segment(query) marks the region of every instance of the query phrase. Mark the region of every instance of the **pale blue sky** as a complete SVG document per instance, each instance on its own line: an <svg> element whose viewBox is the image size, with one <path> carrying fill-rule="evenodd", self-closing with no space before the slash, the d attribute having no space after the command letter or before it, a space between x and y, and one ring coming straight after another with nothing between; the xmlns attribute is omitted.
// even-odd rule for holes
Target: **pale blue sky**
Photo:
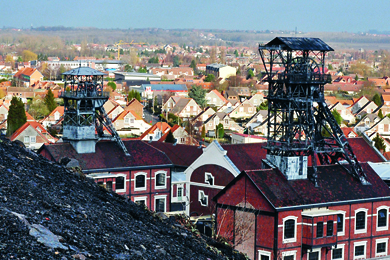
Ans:
<svg viewBox="0 0 390 260"><path fill-rule="evenodd" d="M331 32L335 31L360 32L375 29L381 31L390 31L390 25L388 11L390 7L390 0L329 0L325 1L313 0L260 0L256 1L220 0L199 0L195 1L177 0L72 0L25 0L7 1L1 1L0 27L21 27L28 28L32 23L34 27L45 26L57 26L111 28L143 28L186 29L190 28L203 29L252 30L294 30L296 26L299 31Z"/></svg>

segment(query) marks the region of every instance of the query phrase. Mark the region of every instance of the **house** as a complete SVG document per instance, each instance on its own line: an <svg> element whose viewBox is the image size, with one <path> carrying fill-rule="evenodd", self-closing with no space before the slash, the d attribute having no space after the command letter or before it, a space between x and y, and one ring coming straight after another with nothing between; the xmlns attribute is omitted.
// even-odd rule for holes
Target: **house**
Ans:
<svg viewBox="0 0 390 260"><path fill-rule="evenodd" d="M192 68L188 67L176 67L168 68L158 67L156 68L152 68L148 71L152 73L152 74L160 76L161 78L165 77L167 79L175 79L181 76L194 76L194 72Z"/></svg>
<svg viewBox="0 0 390 260"><path fill-rule="evenodd" d="M361 108L357 111L356 111L354 115L355 115L357 119L361 119L365 114L369 114L372 113L378 109L378 107L373 101L369 101Z"/></svg>
<svg viewBox="0 0 390 260"><path fill-rule="evenodd" d="M124 111L125 111L123 107L122 106L118 104L119 105L114 106L112 109L107 111L107 115L110 120L111 118L111 122L112 121L119 115Z"/></svg>
<svg viewBox="0 0 390 260"><path fill-rule="evenodd" d="M249 102L255 107L257 107L261 105L265 100L264 96L263 94L258 92L259 93L254 94L251 98L250 96Z"/></svg>
<svg viewBox="0 0 390 260"><path fill-rule="evenodd" d="M376 122L369 130L367 130L368 133L372 132L376 132L383 136L390 136L390 118L386 116L385 117Z"/></svg>
<svg viewBox="0 0 390 260"><path fill-rule="evenodd" d="M175 126L171 127L170 131L176 141L174 142L177 144L197 145L200 144L182 127L178 125L173 125ZM163 135L158 141L159 142L165 142L167 137L169 133L169 131Z"/></svg>
<svg viewBox="0 0 390 260"><path fill-rule="evenodd" d="M18 129L11 135L10 140L13 141L17 140L23 143L26 147L27 148L34 150L38 150L43 144L53 143L57 141L57 139L50 135L42 125L34 120L35 121L28 121Z"/></svg>
<svg viewBox="0 0 390 260"><path fill-rule="evenodd" d="M257 113L252 116L246 124L245 127L246 128L251 129L249 130L254 131L254 129L264 123L268 116L268 110L259 110Z"/></svg>
<svg viewBox="0 0 390 260"><path fill-rule="evenodd" d="M139 140L150 141L158 141L161 137L169 132L171 128L167 123L163 122L158 122L152 126L142 134L139 138Z"/></svg>
<svg viewBox="0 0 390 260"><path fill-rule="evenodd" d="M245 100L245 101L235 108L229 113L229 116L232 118L249 118L256 114L256 107L252 105L252 104L249 100Z"/></svg>
<svg viewBox="0 0 390 260"><path fill-rule="evenodd" d="M341 131L342 130L345 137L349 138L358 137L358 135L354 130L352 127L341 127Z"/></svg>
<svg viewBox="0 0 390 260"><path fill-rule="evenodd" d="M1 103L0 108L0 122L2 122L6 120L8 116L8 112L9 110L8 106L7 106L3 103Z"/></svg>
<svg viewBox="0 0 390 260"><path fill-rule="evenodd" d="M203 123L210 117L216 113L212 108L208 107L203 111L201 111L198 115L191 119L191 123L193 126L196 132L201 132L202 130Z"/></svg>
<svg viewBox="0 0 390 260"><path fill-rule="evenodd" d="M363 96L361 97L355 101L353 105L351 107L351 111L354 115L355 114L360 110L369 102L371 101L364 96Z"/></svg>
<svg viewBox="0 0 390 260"><path fill-rule="evenodd" d="M376 123L380 121L380 119L377 114L365 114L361 119L356 125L355 127L356 131L360 132L364 132L373 127Z"/></svg>
<svg viewBox="0 0 390 260"><path fill-rule="evenodd" d="M40 121L41 124L47 129L52 125L56 124L63 116L64 114L64 106L57 106L50 114Z"/></svg>
<svg viewBox="0 0 390 260"><path fill-rule="evenodd" d="M125 108L125 110L131 110L135 112L138 116L142 118L144 116L144 112L143 111L144 107L137 99L133 98L127 105Z"/></svg>
<svg viewBox="0 0 390 260"><path fill-rule="evenodd" d="M267 142L267 138L262 136L252 135L248 134L236 133L232 133L231 138L231 142L232 144L236 144L255 143L262 143Z"/></svg>
<svg viewBox="0 0 390 260"><path fill-rule="evenodd" d="M116 101L110 98L104 103L103 107L106 113L107 113L113 109L114 107L119 106L120 106L120 104L116 102Z"/></svg>
<svg viewBox="0 0 390 260"><path fill-rule="evenodd" d="M180 98L170 112L171 113L181 118L184 118L193 117L199 114L202 110L198 104L191 98Z"/></svg>
<svg viewBox="0 0 390 260"><path fill-rule="evenodd" d="M207 93L205 97L206 100L208 105L211 106L219 108L220 107L224 105L227 101L221 94L219 91L214 89Z"/></svg>
<svg viewBox="0 0 390 260"><path fill-rule="evenodd" d="M151 127L147 122L134 111L132 110L124 110L117 116L112 120L112 122L119 135L138 135L138 136L142 134Z"/></svg>
<svg viewBox="0 0 390 260"><path fill-rule="evenodd" d="M213 74L214 75L216 79L221 79L221 83L222 83L228 78L231 76L236 76L236 72L237 72L236 68L232 67L227 65L214 63L215 64L210 64L206 66L206 75L211 74Z"/></svg>
<svg viewBox="0 0 390 260"><path fill-rule="evenodd" d="M224 129L226 130L228 129L232 131L233 132L237 132L242 133L244 129L233 120L231 119L229 115L223 112L216 112L205 121L204 121L203 125L205 126L205 130L208 136L215 136L215 132L216 128L220 123L222 124Z"/></svg>
<svg viewBox="0 0 390 260"><path fill-rule="evenodd" d="M390 106L390 94L386 93L387 94L382 94L382 97L384 105Z"/></svg>
<svg viewBox="0 0 390 260"><path fill-rule="evenodd" d="M20 86L29 87L35 82L44 80L43 79L43 76L37 69L29 68L30 67L21 69L13 76L14 78L17 82L17 86L22 87Z"/></svg>
<svg viewBox="0 0 390 260"><path fill-rule="evenodd" d="M237 101L239 100L239 96L237 92L231 89L229 89L225 91L225 98L229 100L237 100Z"/></svg>
<svg viewBox="0 0 390 260"><path fill-rule="evenodd" d="M335 110L339 113L343 120L348 122L350 123L354 123L355 121L355 117L352 113L349 107L344 106L342 103L338 102L337 101L334 105L329 108L331 111Z"/></svg>
<svg viewBox="0 0 390 260"><path fill-rule="evenodd" d="M234 245L236 249L247 254L250 259L281 259L285 260L300 259L363 259L388 256L389 252L389 239L390 234L389 225L390 191L387 185L383 181L367 163L361 163L370 185L365 185L353 177L340 165L317 166L318 188L307 178L299 180L290 180L277 169L249 170L243 171L213 198L216 204L216 233L225 238Z"/></svg>
<svg viewBox="0 0 390 260"><path fill-rule="evenodd" d="M249 99L252 95L250 89L247 87L229 87L229 90L231 90L238 94L238 98L239 97L241 102L242 102L246 99Z"/></svg>
<svg viewBox="0 0 390 260"><path fill-rule="evenodd" d="M186 96L188 93L188 89L186 85L184 84L143 84L141 85L142 93L142 97L144 97L148 99L154 98L154 96L161 96L165 93L170 93L182 96Z"/></svg>
<svg viewBox="0 0 390 260"><path fill-rule="evenodd" d="M21 98L24 103L27 103L27 99L31 99L35 97L34 89L25 87L7 87L7 98L12 99L13 95L14 96Z"/></svg>
<svg viewBox="0 0 390 260"><path fill-rule="evenodd" d="M166 102L162 105L162 111L167 112L171 111L173 108L182 97L183 96L170 96Z"/></svg>
<svg viewBox="0 0 390 260"><path fill-rule="evenodd" d="M90 153L78 154L70 143L65 142L42 146L38 153L52 161L60 162L62 158L66 157L75 160L86 175L105 187L108 191L113 191L130 199L135 202L146 205L150 210L158 212L166 212L170 211L171 178L171 170L172 164L168 157L161 151L153 147L146 142L138 140L122 140L125 146L131 155L127 157L115 141L99 141L96 145L96 153Z"/></svg>

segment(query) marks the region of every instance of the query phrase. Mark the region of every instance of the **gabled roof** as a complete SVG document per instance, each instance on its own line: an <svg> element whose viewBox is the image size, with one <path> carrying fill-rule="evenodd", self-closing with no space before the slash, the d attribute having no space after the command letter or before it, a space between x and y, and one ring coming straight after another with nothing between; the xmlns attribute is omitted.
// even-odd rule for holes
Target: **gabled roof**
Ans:
<svg viewBox="0 0 390 260"><path fill-rule="evenodd" d="M165 133L166 130L171 128L167 123L163 122L158 122L152 126L142 134L139 138L141 140L146 136L149 134L154 133L154 131L158 129Z"/></svg>
<svg viewBox="0 0 390 260"><path fill-rule="evenodd" d="M174 165L179 166L183 166L187 167L191 165L203 152L204 151L197 146L180 144L178 144L174 145L170 143L158 142L151 142L150 145L165 153L170 159Z"/></svg>
<svg viewBox="0 0 390 260"><path fill-rule="evenodd" d="M123 120L125 116L129 114L129 113L135 117L137 121L138 120L143 120L139 115L132 110L124 110L123 112L118 115L114 120L113 118L113 122L114 122L118 120Z"/></svg>
<svg viewBox="0 0 390 260"><path fill-rule="evenodd" d="M36 121L26 110L26 113L25 111L26 115L27 121Z"/></svg>
<svg viewBox="0 0 390 260"><path fill-rule="evenodd" d="M52 137L41 124L35 121L28 121L18 129L11 135L10 140L14 140L25 130L30 126L35 129L38 134L45 140L45 143L50 143L49 139L48 138L55 140L57 139L53 137Z"/></svg>
<svg viewBox="0 0 390 260"><path fill-rule="evenodd" d="M320 39L318 38L295 37L276 37L268 43L263 46L258 47L261 48L263 47L268 48L280 48L284 50L291 50L314 51L334 51L334 49L332 48Z"/></svg>
<svg viewBox="0 0 390 260"><path fill-rule="evenodd" d="M272 169L249 171L242 172L235 180L246 176L254 183L256 187L268 200L276 210L283 208L312 206L318 204L343 202L370 199L379 199L383 197L390 197L390 189L367 163L363 163L362 166L371 185L364 185L359 181L351 176L341 165L322 166L318 166L317 171L317 179L318 187L315 187L313 183L307 179L301 180L292 180L288 181L284 175L277 169ZM234 181L223 189L215 198L216 200L221 195L236 182Z"/></svg>
<svg viewBox="0 0 390 260"><path fill-rule="evenodd" d="M124 144L131 156L126 156L120 146L114 141L99 141L96 145L96 152L92 153L78 154L71 144L66 142L53 144L49 145L45 145L39 149L38 154L44 149L48 152L53 159L58 162L60 158L65 157L77 159L83 171L87 170L106 171L108 169L138 167L144 167L163 166L168 167L173 164L165 154L147 143L139 140L123 140Z"/></svg>
<svg viewBox="0 0 390 260"><path fill-rule="evenodd" d="M180 113L188 104L192 99L193 98L180 98L170 112L173 114Z"/></svg>
<svg viewBox="0 0 390 260"><path fill-rule="evenodd" d="M126 108L131 105L138 104L142 106L143 107L142 103L135 98L134 98L127 104Z"/></svg>
<svg viewBox="0 0 390 260"><path fill-rule="evenodd" d="M223 96L222 95L218 90L214 89L215 90L212 90L208 93L212 92L215 93L225 104L227 102L226 98Z"/></svg>

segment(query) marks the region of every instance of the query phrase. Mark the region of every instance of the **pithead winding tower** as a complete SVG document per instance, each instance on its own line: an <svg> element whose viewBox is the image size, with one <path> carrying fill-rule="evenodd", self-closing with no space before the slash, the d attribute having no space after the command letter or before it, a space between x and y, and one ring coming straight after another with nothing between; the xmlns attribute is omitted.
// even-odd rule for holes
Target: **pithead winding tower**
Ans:
<svg viewBox="0 0 390 260"><path fill-rule="evenodd" d="M317 186L316 166L318 161L322 164L340 164L354 177L364 184L369 184L363 170L343 133L326 104L324 98L324 85L331 82L331 76L325 73L325 57L328 52L334 50L321 40L317 38L277 37L265 45L259 45L259 51L266 73L268 86L268 113L267 154L267 161L280 169L282 173L286 175L287 179L301 179L308 178ZM313 167L308 170L307 164L310 159Z"/></svg>
<svg viewBox="0 0 390 260"><path fill-rule="evenodd" d="M127 150L112 124L105 111L103 105L108 100L110 92L103 92L103 78L105 74L89 67L80 67L63 73L64 77L64 89L60 96L64 101L63 139L65 141L70 142L78 153L94 153L96 143L100 140L111 140L116 141L123 150L126 155L130 155Z"/></svg>

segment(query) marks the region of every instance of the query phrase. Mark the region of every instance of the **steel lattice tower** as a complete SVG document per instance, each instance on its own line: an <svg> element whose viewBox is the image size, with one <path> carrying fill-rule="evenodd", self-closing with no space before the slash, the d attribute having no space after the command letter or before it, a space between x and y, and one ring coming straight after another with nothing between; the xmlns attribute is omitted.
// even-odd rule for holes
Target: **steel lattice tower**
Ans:
<svg viewBox="0 0 390 260"><path fill-rule="evenodd" d="M116 141L124 151L126 155L130 155L112 124L105 111L103 105L108 100L110 92L103 92L103 78L105 74L101 72L88 67L80 67L63 73L64 79L64 89L60 95L64 102L63 136L63 140L71 143L78 153L94 153L96 142L103 139ZM103 134L106 130L109 134Z"/></svg>
<svg viewBox="0 0 390 260"><path fill-rule="evenodd" d="M267 152L267 161L276 166L290 179L302 179L308 177L317 187L317 176L316 171L317 159L322 164L340 164L356 178L365 184L369 184L365 174L342 131L327 106L324 99L324 85L331 82L331 76L325 73L325 59L326 53L334 50L318 38L277 37L265 45L259 45L259 51L266 73L268 86L268 115ZM313 165L309 173L307 165L310 157Z"/></svg>

